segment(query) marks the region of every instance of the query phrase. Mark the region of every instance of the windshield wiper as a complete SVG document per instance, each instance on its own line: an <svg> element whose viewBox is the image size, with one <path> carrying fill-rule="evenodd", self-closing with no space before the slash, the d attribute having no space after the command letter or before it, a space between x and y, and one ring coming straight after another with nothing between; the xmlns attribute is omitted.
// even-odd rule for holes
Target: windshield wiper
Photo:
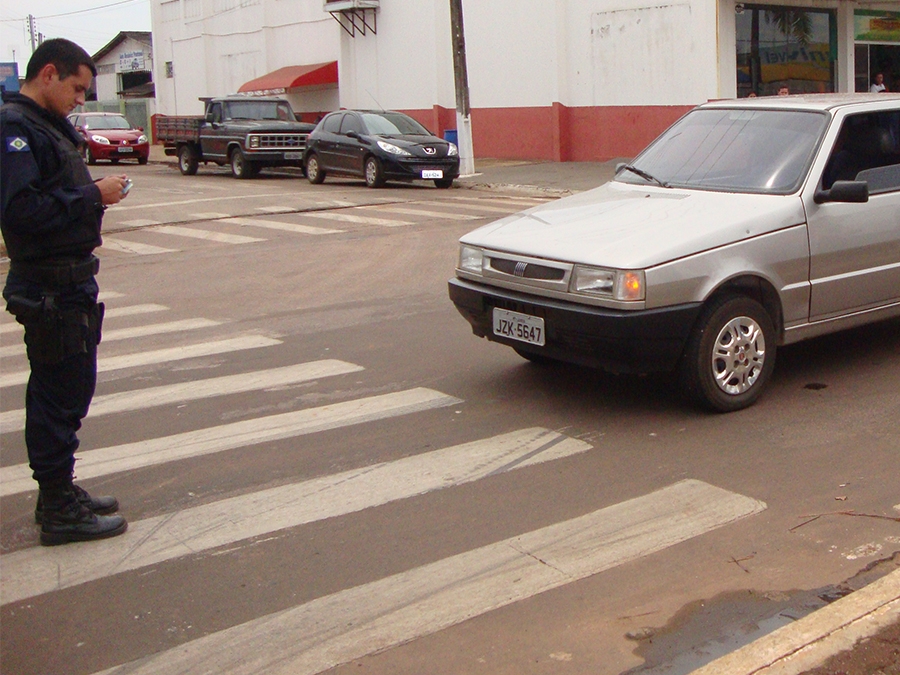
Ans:
<svg viewBox="0 0 900 675"><path fill-rule="evenodd" d="M653 182L664 188L668 188L671 186L666 182L661 180L652 175L647 172L632 165L626 165L621 168L632 172L648 181Z"/></svg>

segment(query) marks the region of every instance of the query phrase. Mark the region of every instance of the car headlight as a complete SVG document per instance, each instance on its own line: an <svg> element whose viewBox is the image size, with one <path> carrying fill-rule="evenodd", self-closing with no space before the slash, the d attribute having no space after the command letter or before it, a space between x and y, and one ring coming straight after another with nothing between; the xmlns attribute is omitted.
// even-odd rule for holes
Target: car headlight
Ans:
<svg viewBox="0 0 900 675"><path fill-rule="evenodd" d="M386 152L390 154L401 156L411 156L411 153L400 147L396 145L380 140L376 142L380 148Z"/></svg>
<svg viewBox="0 0 900 675"><path fill-rule="evenodd" d="M454 144L449 142L448 147L448 156L457 156L458 154L458 147Z"/></svg>
<svg viewBox="0 0 900 675"><path fill-rule="evenodd" d="M481 249L462 244L459 251L459 269L476 274L482 274L483 258L483 252Z"/></svg>
<svg viewBox="0 0 900 675"><path fill-rule="evenodd" d="M247 142L247 147L252 149L256 149L260 147L260 137L257 135L249 135Z"/></svg>
<svg viewBox="0 0 900 675"><path fill-rule="evenodd" d="M139 144L147 143L148 142L148 138L146 135L142 135L137 139L136 143Z"/></svg>
<svg viewBox="0 0 900 675"><path fill-rule="evenodd" d="M92 135L91 140L95 142L100 144L109 145L111 141L105 137L98 135Z"/></svg>
<svg viewBox="0 0 900 675"><path fill-rule="evenodd" d="M628 271L604 269L575 265L569 289L573 292L599 296L621 301L640 301L645 299L645 276L643 271Z"/></svg>

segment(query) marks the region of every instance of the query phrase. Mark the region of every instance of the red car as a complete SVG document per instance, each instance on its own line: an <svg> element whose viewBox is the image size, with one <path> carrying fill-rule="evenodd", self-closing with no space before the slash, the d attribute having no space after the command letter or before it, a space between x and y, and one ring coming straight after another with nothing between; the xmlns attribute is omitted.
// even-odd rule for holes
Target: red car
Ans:
<svg viewBox="0 0 900 675"><path fill-rule="evenodd" d="M110 160L114 165L121 159L135 159L142 165L147 163L150 150L148 138L141 128L134 128L123 115L116 113L86 112L71 114L68 119L83 137L85 141L82 147L82 153L85 163L93 165L98 160Z"/></svg>

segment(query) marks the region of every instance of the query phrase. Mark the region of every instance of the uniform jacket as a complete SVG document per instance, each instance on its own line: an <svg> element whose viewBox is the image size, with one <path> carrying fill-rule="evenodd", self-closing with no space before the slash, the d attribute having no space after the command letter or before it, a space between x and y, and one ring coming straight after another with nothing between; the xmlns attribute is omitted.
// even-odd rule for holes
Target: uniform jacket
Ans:
<svg viewBox="0 0 900 675"><path fill-rule="evenodd" d="M102 243L100 234L103 209L100 190L94 183L77 150L81 139L69 122L44 109L25 95L4 93L0 116L0 227L10 258L15 262L41 263L83 259Z"/></svg>

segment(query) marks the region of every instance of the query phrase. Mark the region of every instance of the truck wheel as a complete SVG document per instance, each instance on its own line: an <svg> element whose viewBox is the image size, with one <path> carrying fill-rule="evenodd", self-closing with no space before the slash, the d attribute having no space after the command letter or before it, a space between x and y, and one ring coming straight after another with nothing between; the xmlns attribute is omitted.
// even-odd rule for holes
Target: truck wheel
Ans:
<svg viewBox="0 0 900 675"><path fill-rule="evenodd" d="M180 171L183 175L196 175L198 168L198 159L195 150L189 145L182 145L178 150L178 163Z"/></svg>
<svg viewBox="0 0 900 675"><path fill-rule="evenodd" d="M384 186L385 180L383 168L378 158L371 156L366 160L364 170L366 183L369 188L379 188Z"/></svg>
<svg viewBox="0 0 900 675"><path fill-rule="evenodd" d="M325 172L321 169L317 155L315 153L311 153L306 160L305 169L308 180L313 184L320 184L324 182L326 176Z"/></svg>
<svg viewBox="0 0 900 675"><path fill-rule="evenodd" d="M247 161L243 153L240 148L236 148L231 152L230 159L231 169L234 177L240 179L248 179L253 177L259 173L259 168L252 163Z"/></svg>
<svg viewBox="0 0 900 675"><path fill-rule="evenodd" d="M719 298L704 308L688 341L681 365L682 383L691 397L706 407L719 412L730 412L745 408L753 404L761 394L774 368L776 347L773 322L764 307L749 297L732 295Z"/></svg>

